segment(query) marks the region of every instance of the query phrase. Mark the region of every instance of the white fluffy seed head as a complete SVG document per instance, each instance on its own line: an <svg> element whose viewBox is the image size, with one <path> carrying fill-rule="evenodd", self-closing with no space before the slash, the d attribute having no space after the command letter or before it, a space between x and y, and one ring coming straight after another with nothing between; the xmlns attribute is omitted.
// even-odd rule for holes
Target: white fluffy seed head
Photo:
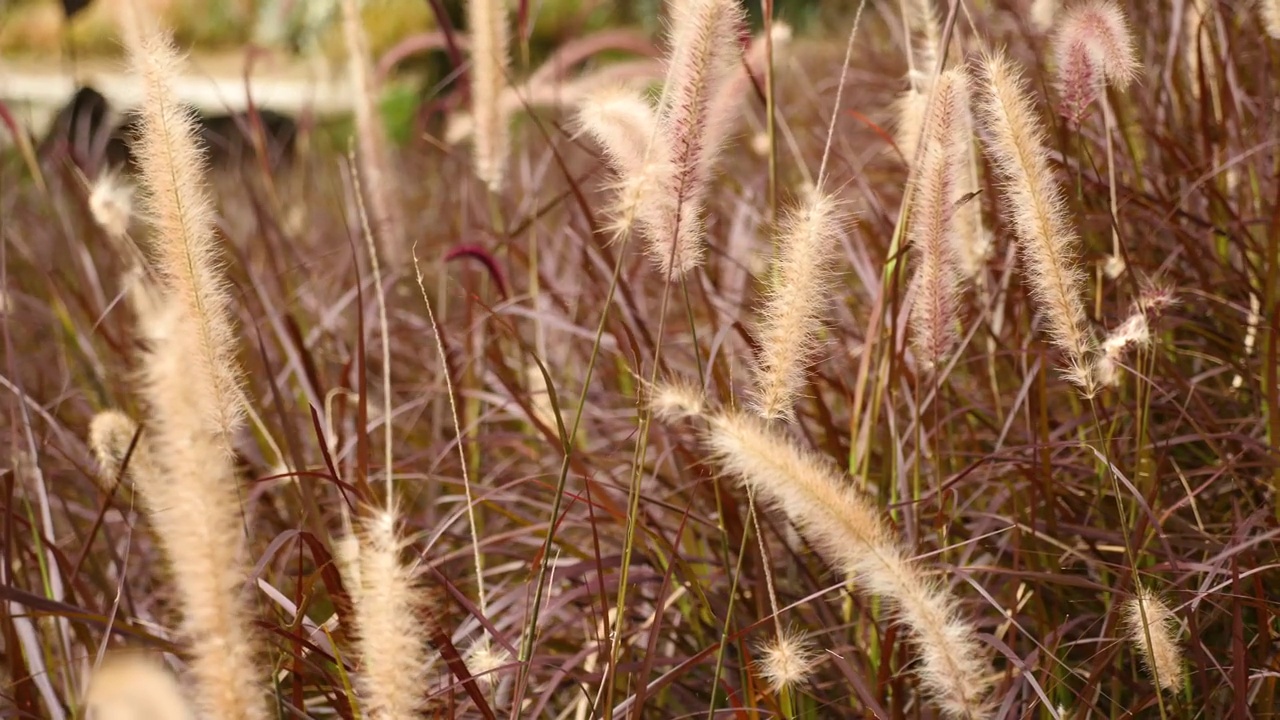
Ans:
<svg viewBox="0 0 1280 720"><path fill-rule="evenodd" d="M794 631L787 631L761 643L758 649L760 656L756 663L758 671L774 693L802 684L812 675L819 655L813 645L802 633Z"/></svg>
<svg viewBox="0 0 1280 720"><path fill-rule="evenodd" d="M490 687L497 684L501 670L511 662L511 655L506 649L495 645L490 638L486 635L475 642L468 650L465 656L465 663L469 672L482 685Z"/></svg>
<svg viewBox="0 0 1280 720"><path fill-rule="evenodd" d="M739 35L745 23L745 11L738 0L678 0L673 3L667 75L658 114L661 137L668 143L671 172L660 176L650 216L642 226L661 274L667 279L676 278L700 265L703 255L703 209L718 158L738 110L731 87L742 63L742 47Z"/></svg>
<svg viewBox="0 0 1280 720"><path fill-rule="evenodd" d="M913 562L869 498L854 486L850 478L829 463L800 448L776 426L741 412L726 411L710 415L704 438L713 460L728 474L753 491L763 504L781 510L821 555L871 593L884 598L911 635L922 659L916 671L924 690L948 718L985 718L989 663L974 627L963 617L956 597Z"/></svg>
<svg viewBox="0 0 1280 720"><path fill-rule="evenodd" d="M472 107L475 129L473 140L473 158L476 175L493 191L499 190L504 183L510 142L509 117L502 109L502 97L507 85L510 72L510 33L507 4L505 0L471 0L467 3L472 65L470 72Z"/></svg>
<svg viewBox="0 0 1280 720"><path fill-rule="evenodd" d="M1088 321L1084 303L1084 277L1078 263L1079 241L1068 217L1065 198L1053 172L1042 126L1033 100L1020 73L1003 54L984 54L979 63L981 87L977 111L988 131L983 140L989 157L1002 182L1002 195L1024 265L1027 281L1051 341L1066 354L1065 376L1087 397L1096 393L1096 381L1092 366L1097 343Z"/></svg>
<svg viewBox="0 0 1280 720"><path fill-rule="evenodd" d="M970 238L962 238L958 212L963 193L969 151L968 95L967 76L962 70L954 69L942 73L933 84L931 108L924 131L924 144L918 156L907 235L913 260L911 324L913 345L917 359L926 371L937 369L956 343L959 303L965 271L961 266L961 252L969 250Z"/></svg>
<svg viewBox="0 0 1280 720"><path fill-rule="evenodd" d="M1046 32L1053 26L1054 20L1060 8L1061 0L1032 0L1030 11L1030 20L1033 27L1040 32Z"/></svg>
<svg viewBox="0 0 1280 720"><path fill-rule="evenodd" d="M1063 101L1063 113L1074 122L1078 123L1094 100L1100 95L1105 84L1124 90L1139 74L1141 68L1127 17L1113 0L1088 0L1070 8L1059 18L1053 44L1057 82Z"/></svg>
<svg viewBox="0 0 1280 720"><path fill-rule="evenodd" d="M1257 0L1258 8L1264 23L1265 30L1270 37L1274 39L1280 39L1280 0Z"/></svg>
<svg viewBox="0 0 1280 720"><path fill-rule="evenodd" d="M391 720L417 716L424 706L426 695L424 688L431 663L427 647L427 634L421 620L421 593L414 573L401 557L407 543L398 534L394 514L380 510L365 521L358 534L356 544L347 539L339 545L339 564L353 600L358 645L362 660L357 684L372 720Z"/></svg>
<svg viewBox="0 0 1280 720"><path fill-rule="evenodd" d="M128 232L133 213L133 187L114 173L101 173L93 184L89 197L89 209L94 220L111 238L123 238Z"/></svg>
<svg viewBox="0 0 1280 720"><path fill-rule="evenodd" d="M1131 348L1148 346L1151 341L1150 325L1145 311L1139 308L1106 336L1101 343L1100 352L1094 367L1099 384L1106 386L1113 386L1119 383L1119 371L1124 357Z"/></svg>
<svg viewBox="0 0 1280 720"><path fill-rule="evenodd" d="M120 478L121 469L138 430L137 422L119 410L110 409L97 413L90 422L88 437L90 447L99 466L99 472L95 477L104 491L109 493L114 489Z"/></svg>
<svg viewBox="0 0 1280 720"><path fill-rule="evenodd" d="M88 720L194 720L195 715L177 680L158 660L136 652L121 652L106 657L101 665L92 671L84 703L84 717Z"/></svg>
<svg viewBox="0 0 1280 720"><path fill-rule="evenodd" d="M1144 665L1156 684L1163 689L1175 690L1182 684L1183 676L1181 648L1178 643L1179 623L1176 616L1166 603L1147 587L1139 585L1135 596L1126 600L1123 609L1123 617L1126 635L1142 659Z"/></svg>
<svg viewBox="0 0 1280 720"><path fill-rule="evenodd" d="M661 384L654 389L650 401L650 406L656 416L664 419L671 420L700 416L703 412L703 398L700 392L688 385L680 383Z"/></svg>
<svg viewBox="0 0 1280 720"><path fill-rule="evenodd" d="M786 216L779 234L776 261L770 276L761 320L754 333L760 348L754 364L755 386L751 406L762 418L791 420L795 419L795 404L803 388L815 356L835 273L835 253L840 231L839 206L834 196L817 191L809 193L798 207Z"/></svg>
<svg viewBox="0 0 1280 720"><path fill-rule="evenodd" d="M631 88L618 87L604 89L592 94L579 105L577 120L580 129L599 143L613 169L622 177L641 173L651 154L663 152L665 146L661 143L653 143L657 129L657 117L651 104L643 95ZM653 161L661 162L664 158L654 156Z"/></svg>

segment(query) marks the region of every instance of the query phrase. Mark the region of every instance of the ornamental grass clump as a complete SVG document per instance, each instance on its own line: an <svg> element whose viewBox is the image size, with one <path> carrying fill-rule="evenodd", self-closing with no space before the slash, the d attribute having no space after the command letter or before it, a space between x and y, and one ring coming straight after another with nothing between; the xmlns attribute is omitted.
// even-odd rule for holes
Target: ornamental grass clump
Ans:
<svg viewBox="0 0 1280 720"><path fill-rule="evenodd" d="M778 508L820 554L858 587L889 602L895 616L913 640L920 661L915 670L924 691L949 718L976 718L987 717L986 694L990 686L988 658L973 625L964 615L954 594L910 556L866 495L852 484L852 480L784 435L780 429L746 413L730 410L707 410L696 393L678 386L666 386L654 390L654 411L668 420L698 416L707 423L701 437L710 461L769 506Z"/></svg>
<svg viewBox="0 0 1280 720"><path fill-rule="evenodd" d="M579 118L583 128L600 142L618 177L614 232L624 236L635 227L646 241L648 252L664 278L676 279L701 264L704 252L703 210L717 158L724 144L740 99L739 93L731 91L742 62L742 48L739 39L745 12L737 0L678 0L673 4L664 90L651 119L639 120L642 114L633 106L623 118L600 109L602 103L617 107L619 100L611 93L587 101ZM635 131L643 124L653 125L642 146ZM604 127L617 119L625 123L618 127Z"/></svg>

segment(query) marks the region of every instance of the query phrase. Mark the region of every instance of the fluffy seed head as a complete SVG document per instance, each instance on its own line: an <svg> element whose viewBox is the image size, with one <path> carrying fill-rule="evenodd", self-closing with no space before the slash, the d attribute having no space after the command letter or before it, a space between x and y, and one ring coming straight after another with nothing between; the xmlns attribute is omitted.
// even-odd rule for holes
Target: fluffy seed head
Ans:
<svg viewBox="0 0 1280 720"><path fill-rule="evenodd" d="M840 229L840 216L836 199L831 195L816 191L810 193L803 203L786 217L778 236L777 259L770 276L760 324L754 333L760 348L754 365L755 385L752 406L762 418L794 420L794 404L804 385L808 370L813 361L834 275L834 256Z"/></svg>
<svg viewBox="0 0 1280 720"><path fill-rule="evenodd" d="M511 657L509 652L504 648L495 646L487 635L474 643L466 654L465 660L468 670L477 681L486 686L491 686L497 684L500 670L510 663Z"/></svg>
<svg viewBox="0 0 1280 720"><path fill-rule="evenodd" d="M1139 585L1135 597L1126 600L1123 608L1125 631L1131 643L1142 658L1145 667L1155 683L1163 689L1176 690L1182 683L1183 672L1181 663L1182 653L1178 643L1179 625L1177 617L1165 602L1144 586Z"/></svg>
<svg viewBox="0 0 1280 720"><path fill-rule="evenodd" d="M1123 358L1130 348L1147 346L1151 341L1150 328L1146 312L1139 308L1103 339L1095 368L1096 375L1100 384L1106 386L1115 386L1119 381L1119 371Z"/></svg>
<svg viewBox="0 0 1280 720"><path fill-rule="evenodd" d="M1122 90L1139 75L1140 67L1136 49L1127 19L1121 9L1111 0L1090 0L1069 8L1059 20L1053 46L1057 67L1056 78L1063 103L1063 112L1070 121L1078 123L1107 83Z"/></svg>
<svg viewBox="0 0 1280 720"><path fill-rule="evenodd" d="M506 0L467 0L472 65L470 71L472 110L475 126L473 141L473 158L476 175L492 190L499 190L504 182L509 143L508 115L502 110L502 95L507 86L510 69L508 12Z"/></svg>
<svg viewBox="0 0 1280 720"><path fill-rule="evenodd" d="M100 412L92 418L89 428L89 445L99 465L99 472L96 477L105 493L112 491L120 478L120 471L138 430L136 422L121 411L112 409Z"/></svg>
<svg viewBox="0 0 1280 720"><path fill-rule="evenodd" d="M763 642L759 647L760 657L756 664L758 672L767 682L774 693L780 693L783 689L803 684L813 672L818 656L813 646L802 633L789 631Z"/></svg>
<svg viewBox="0 0 1280 720"><path fill-rule="evenodd" d="M660 134L668 144L672 171L656 192L664 196L643 228L663 277L678 277L700 264L702 255L702 211L716 162L737 109L736 103L715 101L733 95L724 91L740 67L743 49L739 36L745 21L744 11L738 0L678 0L673 4L667 77L659 111Z"/></svg>
<svg viewBox="0 0 1280 720"><path fill-rule="evenodd" d="M826 462L801 449L776 427L742 412L726 411L710 415L704 440L713 458L724 471L752 490L765 504L780 509L821 555L872 594L885 598L918 647L921 660L916 672L925 691L949 718L975 718L986 716L984 698L989 684L985 654L974 629L961 615L957 600L946 588L926 575L909 557L869 499L852 485L849 478Z"/></svg>
<svg viewBox="0 0 1280 720"><path fill-rule="evenodd" d="M93 184L89 198L89 209L94 220L111 238L122 238L127 234L133 213L133 187L113 173L102 173Z"/></svg>
<svg viewBox="0 0 1280 720"><path fill-rule="evenodd" d="M984 54L980 62L981 93L977 108L988 132L984 140L987 152L1001 181L1006 210L1026 269L1027 280L1052 342L1065 353L1068 366L1065 375L1088 397L1096 391L1094 375L1091 369L1096 342L1087 321L1083 297L1084 276L1078 265L1078 239L1069 222L1063 194L1054 177L1035 105L1015 67L1001 54Z"/></svg>
<svg viewBox="0 0 1280 720"><path fill-rule="evenodd" d="M968 105L967 75L959 69L943 72L934 83L932 107L925 129L924 145L916 175L908 233L908 240L916 266L912 282L914 301L911 311L913 342L917 358L925 369L933 369L943 361L954 345L957 334L958 309L963 275L960 265L960 251L963 244L957 214L962 196L962 180L966 170L967 153Z"/></svg>
<svg viewBox="0 0 1280 720"><path fill-rule="evenodd" d="M1032 0L1030 11L1030 18L1032 26L1039 32L1047 32L1052 26L1055 18L1060 8L1061 0Z"/></svg>
<svg viewBox="0 0 1280 720"><path fill-rule="evenodd" d="M406 253L405 225L401 210L397 183L394 178L385 130L377 106L377 93L365 29L357 0L342 0L342 28L347 51L348 72L352 85L357 156L362 193L367 202L371 229L381 256L386 262L394 264L404 262Z"/></svg>
<svg viewBox="0 0 1280 720"><path fill-rule="evenodd" d="M1274 39L1280 39L1280 0L1257 0L1258 6L1267 34Z"/></svg>
<svg viewBox="0 0 1280 720"><path fill-rule="evenodd" d="M894 141L904 161L909 167L914 163L928 105L929 93L913 87L905 91L895 99L893 106L895 119L894 124Z"/></svg>
<svg viewBox="0 0 1280 720"><path fill-rule="evenodd" d="M904 7L907 14L907 26L916 37L912 40L912 63L918 78L912 78L914 86L925 88L932 77L937 60L940 42L940 25L935 0L909 0ZM918 83L919 78L926 81Z"/></svg>
<svg viewBox="0 0 1280 720"><path fill-rule="evenodd" d="M577 117L579 128L599 143L611 167L623 178L640 174L653 153L661 154L665 148L664 143L650 143L656 138L657 118L652 106L647 99L633 89L619 87L604 89L593 94L580 104ZM653 161L664 162L666 158L654 156Z"/></svg>
<svg viewBox="0 0 1280 720"><path fill-rule="evenodd" d="M362 659L358 685L372 720L390 720L417 716L425 704L424 687L430 664L425 630L419 620L420 594L414 573L400 558L406 543L397 534L394 516L387 512L380 512L364 523L354 547L349 541L341 545L340 567L353 600L358 645Z"/></svg>
<svg viewBox="0 0 1280 720"><path fill-rule="evenodd" d="M657 416L664 419L671 420L699 416L703 413L703 399L701 394L691 386L678 383L672 384L663 384L654 389L650 402L650 407Z"/></svg>
<svg viewBox="0 0 1280 720"><path fill-rule="evenodd" d="M135 652L122 652L105 657L101 665L92 672L84 703L85 717L90 720L194 720L195 716L175 677L157 660Z"/></svg>
<svg viewBox="0 0 1280 720"><path fill-rule="evenodd" d="M256 638L244 592L247 558L240 494L233 462L235 433L240 429L243 406L234 325L217 245L211 201L204 177L205 163L192 113L178 105L171 87L178 70L178 56L167 34L137 29L136 21L128 43L130 60L145 89L135 149L146 216L152 220L157 271L160 278L155 317L145 319L144 331L153 342L142 362L154 472L133 475L156 535L172 568L175 594L183 614L183 632L189 642L194 701L203 716L264 720L267 715L260 684Z"/></svg>
<svg viewBox="0 0 1280 720"><path fill-rule="evenodd" d="M181 313L197 335L199 352L188 360L200 375L209 379L214 397L200 409L213 425L224 428L238 427L242 411L240 379L235 360L235 335L215 228L212 199L204 180L207 162L195 116L190 109L179 104L171 86L180 73L182 62L169 36L159 31L134 35L129 48L133 70L142 80L146 96L138 115L139 129L132 146L138 162L142 209L155 229L155 265L165 292L176 299L175 311Z"/></svg>

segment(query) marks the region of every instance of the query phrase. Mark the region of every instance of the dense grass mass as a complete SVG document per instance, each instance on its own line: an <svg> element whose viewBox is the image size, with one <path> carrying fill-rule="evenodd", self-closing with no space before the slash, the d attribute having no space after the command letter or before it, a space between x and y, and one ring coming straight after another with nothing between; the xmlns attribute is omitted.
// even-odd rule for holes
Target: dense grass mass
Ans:
<svg viewBox="0 0 1280 720"><path fill-rule="evenodd" d="M20 718L557 718L1265 718L1280 714L1280 125L1280 3L1237 1L866 0L820 10L829 27L798 30L727 0L667 0L668 31L649 39L619 29L572 38L536 68L524 42L538 4L475 0L459 27L439 17L428 47L454 69L420 105L403 146L387 133L379 86L388 73L352 0L340 18L357 113L336 144L300 117L287 147L275 144L255 109L235 120L227 145L172 99L183 66L165 29L133 17L123 44L146 99L130 125L128 162L106 128L67 121L35 143L0 109L15 143L0 158L0 438L0 716Z"/></svg>

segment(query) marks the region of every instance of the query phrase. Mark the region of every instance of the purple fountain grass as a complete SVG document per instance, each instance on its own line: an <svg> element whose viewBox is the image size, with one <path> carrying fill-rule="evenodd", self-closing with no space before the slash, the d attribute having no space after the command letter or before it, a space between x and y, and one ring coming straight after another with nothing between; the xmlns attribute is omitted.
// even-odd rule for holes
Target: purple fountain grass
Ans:
<svg viewBox="0 0 1280 720"><path fill-rule="evenodd" d="M1065 353L1067 362L1066 377L1088 397L1097 390L1092 368L1097 343L1088 321L1083 300L1084 276L1078 265L1078 239L1070 223L1061 189L1055 180L1035 107L1016 68L1001 54L984 54L979 64L982 88L978 110L989 133L984 139L988 154L1000 178L1007 212L1026 270L1027 279L1051 341Z"/></svg>
<svg viewBox="0 0 1280 720"><path fill-rule="evenodd" d="M1062 112L1071 122L1078 124L1101 93L1105 83L1124 90L1138 75L1140 67L1128 22L1122 10L1111 0L1090 0L1067 9L1057 20L1053 48L1056 65L1056 83L1062 98Z"/></svg>
<svg viewBox="0 0 1280 720"><path fill-rule="evenodd" d="M915 267L911 283L913 301L911 312L912 342L918 360L926 370L932 370L942 363L956 342L959 305L963 272L960 266L960 251L964 242L957 214L962 200L969 141L967 76L963 70L953 69L942 73L934 83L932 107L924 131L924 141L916 171L907 235Z"/></svg>
<svg viewBox="0 0 1280 720"><path fill-rule="evenodd" d="M751 405L760 416L769 419L779 418L790 421L795 419L794 405L804 385L809 368L813 361L834 275L834 255L842 218L835 198L815 189L801 205L787 215L778 236L778 249L761 312L762 319L754 333L760 349L754 364L755 389Z"/></svg>
<svg viewBox="0 0 1280 720"><path fill-rule="evenodd" d="M160 286L144 293L148 306L139 319L151 345L143 359L143 392L148 409L148 440L154 471L134 476L153 527L169 561L190 653L196 706L204 716L262 720L267 717L256 637L245 592L247 552L232 440L242 426L243 403L234 327L215 229L212 201L205 182L205 160L193 114L178 104L171 88L180 60L167 34L133 25L128 44L130 60L142 80L145 94L135 144L144 216L150 219L154 233L152 248Z"/></svg>

